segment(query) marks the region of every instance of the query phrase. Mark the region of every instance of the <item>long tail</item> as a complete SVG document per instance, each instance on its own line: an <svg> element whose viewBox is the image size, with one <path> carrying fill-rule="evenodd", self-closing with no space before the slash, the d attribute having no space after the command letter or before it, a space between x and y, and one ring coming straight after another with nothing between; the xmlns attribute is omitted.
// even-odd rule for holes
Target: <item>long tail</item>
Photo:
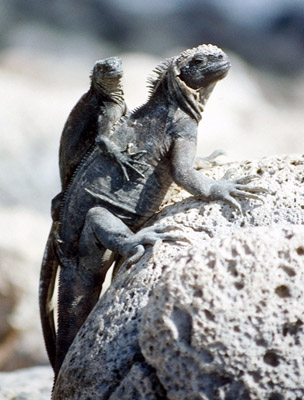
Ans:
<svg viewBox="0 0 304 400"><path fill-rule="evenodd" d="M99 297L104 276L99 271L94 274L90 272L81 271L73 265L72 259L65 263L64 267L60 269L58 293L58 323L56 349L55 378L56 379L67 352L77 333L96 303Z"/></svg>
<svg viewBox="0 0 304 400"><path fill-rule="evenodd" d="M41 323L45 344L47 352L52 368L55 369L56 349L56 334L54 318L54 311L52 303L52 300L58 267L58 263L55 252L54 243L54 225L53 225L49 234L43 258L40 275L39 294L39 302Z"/></svg>

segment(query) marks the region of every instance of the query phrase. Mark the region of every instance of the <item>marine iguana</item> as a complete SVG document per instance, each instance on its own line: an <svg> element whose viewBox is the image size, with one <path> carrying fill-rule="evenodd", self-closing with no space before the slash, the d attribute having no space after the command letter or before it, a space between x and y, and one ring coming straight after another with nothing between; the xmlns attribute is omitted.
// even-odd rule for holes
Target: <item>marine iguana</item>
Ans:
<svg viewBox="0 0 304 400"><path fill-rule="evenodd" d="M89 89L79 100L72 110L64 126L60 141L59 156L59 161L60 175L62 186L62 191L66 189L75 170L86 153L94 144L98 130L102 135L110 129L108 128L118 121L120 117L126 113L126 106L124 101L121 80L123 75L121 59L118 57L113 57L98 61L94 65L91 75L91 84Z"/></svg>
<svg viewBox="0 0 304 400"><path fill-rule="evenodd" d="M107 137L111 128L126 112L127 108L123 96L121 81L123 73L121 59L117 56L95 62L90 78L91 82L90 88L79 100L72 110L64 126L60 142L59 165L62 191L52 200L52 214L53 222L47 243L41 268L39 301L42 326L47 352L52 366L55 367L55 348L56 338L52 302L55 281L58 265L58 259L54 251L54 242L56 242L60 206L66 189L74 173L84 156L96 142L106 151L115 157L115 151ZM118 153L116 161L121 163L121 167L125 168L121 159L126 157Z"/></svg>
<svg viewBox="0 0 304 400"><path fill-rule="evenodd" d="M174 181L196 197L205 201L222 200L241 211L241 206L235 197L261 199L255 193L263 192L263 188L247 186L256 176L247 176L231 181L225 176L217 181L207 178L193 168L196 149L197 126L201 118L201 113L217 81L225 77L230 67L229 59L223 51L212 45L201 45L168 59L156 69L156 78L150 82L151 92L148 101L117 124L109 136L112 143L123 151L132 147L132 154L140 154L142 164L137 166L140 173L129 168L128 181L122 173L118 163L110 159L100 147L95 146L83 161L74 176L67 190L61 207L59 233L60 240L56 244L56 250L60 265L57 346L55 373L57 375L66 353L76 334L98 299L105 275L112 260L119 256L128 257L127 265L131 265L139 260L145 252L145 245L152 245L158 240L183 240L182 235L170 231L171 227L153 226L139 229L157 211L170 185ZM111 253L108 261L106 254L110 249Z"/></svg>

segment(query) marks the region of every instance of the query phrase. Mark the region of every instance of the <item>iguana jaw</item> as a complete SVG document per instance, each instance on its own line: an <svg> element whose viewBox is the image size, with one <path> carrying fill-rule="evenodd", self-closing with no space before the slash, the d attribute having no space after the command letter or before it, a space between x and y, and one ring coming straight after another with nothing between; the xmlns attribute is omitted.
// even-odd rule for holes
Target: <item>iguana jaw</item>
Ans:
<svg viewBox="0 0 304 400"><path fill-rule="evenodd" d="M206 104L216 84L216 80L205 87L204 87L197 89L193 89L185 84L185 82L178 77L176 77L179 86L182 90L186 99L187 97L187 102L192 105L193 113L193 115L197 114L197 118L200 119L200 118L199 114L203 112L204 111L204 107Z"/></svg>
<svg viewBox="0 0 304 400"><path fill-rule="evenodd" d="M212 80L218 80L224 78L227 74L231 66L231 64L229 60L228 59L223 61L219 62L206 66L207 67L202 70L202 72L206 77L210 76Z"/></svg>
<svg viewBox="0 0 304 400"><path fill-rule="evenodd" d="M210 65L208 65L201 71L203 76L204 76L204 84L200 87L202 88L208 86L210 83L215 82L224 78L228 73L231 66L231 64L229 60L223 60L225 61L215 63Z"/></svg>

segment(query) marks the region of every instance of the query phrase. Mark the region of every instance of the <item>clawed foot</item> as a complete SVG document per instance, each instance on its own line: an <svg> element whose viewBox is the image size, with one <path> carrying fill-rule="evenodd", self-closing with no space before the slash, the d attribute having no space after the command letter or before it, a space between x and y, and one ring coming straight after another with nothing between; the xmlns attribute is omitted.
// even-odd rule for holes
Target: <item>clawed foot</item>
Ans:
<svg viewBox="0 0 304 400"><path fill-rule="evenodd" d="M259 196L255 193L263 194L267 194L268 192L265 188L261 187L254 187L247 184L255 180L261 178L257 175L251 175L242 177L234 180L230 180L233 170L229 169L225 174L222 179L215 182L211 189L211 199L219 199L224 201L239 212L241 214L243 214L243 210L241 204L235 197L244 198L248 198L260 201L264 204L264 200Z"/></svg>
<svg viewBox="0 0 304 400"><path fill-rule="evenodd" d="M151 226L143 229L138 232L127 239L123 245L123 249L122 253L128 256L128 259L124 263L124 265L127 269L140 260L140 259L144 254L146 245L153 245L157 242L164 241L190 241L182 233L178 232L172 232L172 231L180 228L176 226L163 226L160 225L156 226Z"/></svg>
<svg viewBox="0 0 304 400"><path fill-rule="evenodd" d="M134 166L135 165L147 167L149 167L150 166L146 163L141 161L137 161L139 160L134 158L137 157L139 158L148 152L145 150L139 151L135 151L134 149L135 145L132 143L128 143L126 150L122 151L120 154L120 160L117 159L118 162L124 174L126 180L129 181L130 179L128 173L126 169L126 166L131 169L143 178L145 177L143 173Z"/></svg>
<svg viewBox="0 0 304 400"><path fill-rule="evenodd" d="M194 164L194 168L198 170L201 169L207 168L215 165L219 165L219 163L217 159L220 156L228 154L224 151L219 149L220 150L216 150L209 155L209 156L204 157L198 156L200 157L196 157Z"/></svg>
<svg viewBox="0 0 304 400"><path fill-rule="evenodd" d="M127 182L130 178L127 169L128 168L132 170L144 179L144 174L135 166L150 167L147 163L139 161L140 160L136 159L142 157L146 152L145 150L139 151L134 151L134 146L133 142L128 144L126 150L121 151L121 149L106 136L98 136L96 139L96 143L103 152L104 152L118 163Z"/></svg>

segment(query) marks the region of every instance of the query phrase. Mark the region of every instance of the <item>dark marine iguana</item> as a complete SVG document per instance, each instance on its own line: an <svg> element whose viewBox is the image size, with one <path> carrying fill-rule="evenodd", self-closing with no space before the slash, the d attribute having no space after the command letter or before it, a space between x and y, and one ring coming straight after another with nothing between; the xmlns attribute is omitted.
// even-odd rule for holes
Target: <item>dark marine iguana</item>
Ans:
<svg viewBox="0 0 304 400"><path fill-rule="evenodd" d="M215 46L209 45L202 45L169 59L157 69L157 76L151 83L151 93L147 102L124 119L113 129L109 137L112 143L123 151L132 147L132 154L140 154L142 163L138 166L139 172L129 168L129 180L125 179L117 162L108 158L104 151L96 145L80 165L65 194L60 213L59 239L56 244L56 250L60 265L58 326L55 374L57 375L66 353L77 332L98 299L104 278L110 264L106 256L109 249L112 253L111 261L118 255L129 258L127 263L131 265L139 260L145 252L145 245L152 245L158 240L183 240L180 234L168 231L169 227L153 226L139 229L158 209L170 185L174 181L196 197L203 200L222 200L241 211L240 204L235 197L259 199L255 193L262 192L262 188L253 187L246 185L256 177L249 176L230 181L224 177L217 181L207 178L193 168L196 149L197 128L204 106L217 81L225 77L230 67L230 63L225 53Z"/></svg>
<svg viewBox="0 0 304 400"><path fill-rule="evenodd" d="M62 191L52 200L52 211L53 223L47 243L42 264L40 280L40 312L43 332L47 350L51 365L55 368L56 338L52 302L55 281L58 265L58 258L54 251L58 227L59 212L64 193L74 173L84 156L96 142L114 158L115 149L111 149L111 144L107 137L111 128L126 112L126 107L123 96L121 81L123 74L121 60L118 56L95 62L90 78L91 82L90 88L79 100L72 110L66 122L61 136L59 156L59 165ZM118 153L116 162L121 162L122 158L127 159ZM121 167L126 168L122 163Z"/></svg>
<svg viewBox="0 0 304 400"><path fill-rule="evenodd" d="M103 133L109 131L109 127L116 123L126 111L126 107L123 96L121 81L123 73L121 59L118 57L113 57L98 61L94 65L91 75L91 84L89 89L79 100L72 110L66 122L61 136L59 152L59 161L60 175L63 191L67 187L75 170L84 156L94 143L97 135L99 124L99 132Z"/></svg>

